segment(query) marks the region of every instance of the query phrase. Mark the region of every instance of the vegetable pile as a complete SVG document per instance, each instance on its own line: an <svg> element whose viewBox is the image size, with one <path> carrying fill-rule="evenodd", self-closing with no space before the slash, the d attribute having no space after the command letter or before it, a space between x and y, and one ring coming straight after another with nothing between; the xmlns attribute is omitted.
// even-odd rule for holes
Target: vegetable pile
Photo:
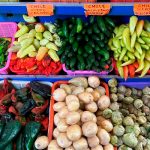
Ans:
<svg viewBox="0 0 150 150"><path fill-rule="evenodd" d="M113 146L110 142L110 133L113 129L112 123L108 120L102 123L101 116L98 112L102 112L106 110L110 105L110 99L106 94L108 92L101 84L103 85L98 77L94 76L91 76L87 78L83 77L79 77L69 80L68 84L61 84L59 88L54 91L53 96L56 102L53 107L53 108L56 113L54 119L55 128L53 132L53 139L48 146L49 150L57 149L58 150L101 150L114 150Z"/></svg>
<svg viewBox="0 0 150 150"><path fill-rule="evenodd" d="M59 47L61 47L61 42L59 37L57 33L56 32L56 27L54 24L50 23L46 23L42 24L43 23L31 24L26 25L23 23L19 23L18 26L19 30L16 32L15 37L16 39L17 37L17 41L14 42L15 46L10 49L10 51L14 51L17 52L17 57L19 58L23 58L27 56L30 57L36 57L37 60L40 61L43 59L46 54L48 54L53 60L53 61L57 62L59 61L59 57L57 56L56 51L58 51Z"/></svg>
<svg viewBox="0 0 150 150"><path fill-rule="evenodd" d="M150 148L150 103L149 105L150 97L150 87L146 87L142 90L139 90L134 88L130 88L120 85L122 86L117 86L118 84L116 79L112 79L108 81L108 83L110 88L111 94L110 93L111 104L108 109L104 111L106 113L103 113L103 117L108 118L109 118L113 125L113 134L111 137L111 144L115 146L119 147L119 150L149 150Z"/></svg>
<svg viewBox="0 0 150 150"><path fill-rule="evenodd" d="M16 73L19 74L32 74L32 75L34 74L39 75L43 74L48 76L49 75L55 75L57 74L61 71L62 67L62 63L61 65L60 61L56 62L52 61L50 57L48 55L44 56L44 58L40 61L38 61L35 57L31 58L28 57L20 59L21 58L17 58L17 54L15 53L13 53L11 57L10 66L9 66L11 71Z"/></svg>
<svg viewBox="0 0 150 150"><path fill-rule="evenodd" d="M11 120L18 120L23 125L30 121L36 121L41 123L43 132L44 131L47 131L48 127L48 110L49 106L50 90L50 86L34 81L30 82L27 86L19 89L16 89L13 84L10 83L6 80L5 79L3 86L0 91L0 121L4 122L5 123L9 122Z"/></svg>
<svg viewBox="0 0 150 150"><path fill-rule="evenodd" d="M10 40L5 38L0 38L0 68L6 67L5 66L6 61L7 63L8 50L7 52L10 42Z"/></svg>
<svg viewBox="0 0 150 150"><path fill-rule="evenodd" d="M108 41L115 26L115 25L112 19L108 17L97 17L91 16L87 22L82 22L84 21L80 18L72 18L65 20L57 20L58 29L57 27L58 34L62 40L62 46L57 53L60 57L61 58L61 62L64 63L67 69L72 71L77 70L92 70L98 72L102 72L100 71L107 70L107 71L112 70L111 62L112 63L109 52Z"/></svg>
<svg viewBox="0 0 150 150"><path fill-rule="evenodd" d="M113 39L112 37L109 41L109 45L110 49L114 52L114 57L116 61L116 65L118 69L118 71L121 77L124 77L126 80L128 76L128 71L131 77L134 77L135 73L137 73L141 72L140 75L141 73L140 77L143 77L149 71L150 67L150 22L149 22L146 20L137 20L139 19L135 16L131 16L133 17L130 17L130 21L129 24L123 24L118 27L117 26L114 30ZM138 64L138 65L137 69L134 64L134 63Z"/></svg>
<svg viewBox="0 0 150 150"><path fill-rule="evenodd" d="M14 150L14 145L16 145L16 150L35 150L34 143L34 142L38 135L40 131L41 127L40 123L38 122L31 121L26 124L25 127L21 126L21 123L19 121L13 120L6 123L0 122L0 149L9 150Z"/></svg>

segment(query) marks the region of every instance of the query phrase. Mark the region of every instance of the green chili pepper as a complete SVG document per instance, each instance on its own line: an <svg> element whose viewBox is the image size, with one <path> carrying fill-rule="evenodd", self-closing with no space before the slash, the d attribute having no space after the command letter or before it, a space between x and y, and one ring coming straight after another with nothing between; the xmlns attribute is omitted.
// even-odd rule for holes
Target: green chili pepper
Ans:
<svg viewBox="0 0 150 150"><path fill-rule="evenodd" d="M128 51L127 54L127 56L131 59L135 59L135 58L134 54Z"/></svg>
<svg viewBox="0 0 150 150"><path fill-rule="evenodd" d="M141 44L141 48L146 49L144 50L149 50L149 46L147 45L145 45Z"/></svg>
<svg viewBox="0 0 150 150"><path fill-rule="evenodd" d="M83 27L82 24L82 19L81 18L77 18L77 33L81 32Z"/></svg>
<svg viewBox="0 0 150 150"><path fill-rule="evenodd" d="M138 19L136 16L132 16L131 18L130 16L130 20L129 24L131 35L134 33L135 29Z"/></svg>
<svg viewBox="0 0 150 150"><path fill-rule="evenodd" d="M150 38L148 37L142 37L142 39L145 43L150 44Z"/></svg>
<svg viewBox="0 0 150 150"><path fill-rule="evenodd" d="M69 36L68 31L68 25L67 21L64 21L63 24L63 34L66 38L67 37Z"/></svg>
<svg viewBox="0 0 150 150"><path fill-rule="evenodd" d="M131 43L130 32L129 28L125 28L123 32L123 36L122 34L123 37L123 41L125 45L125 46L130 52L131 47Z"/></svg>
<svg viewBox="0 0 150 150"><path fill-rule="evenodd" d="M142 60L138 60L139 66L135 72L137 72L141 71L144 67L144 61Z"/></svg>

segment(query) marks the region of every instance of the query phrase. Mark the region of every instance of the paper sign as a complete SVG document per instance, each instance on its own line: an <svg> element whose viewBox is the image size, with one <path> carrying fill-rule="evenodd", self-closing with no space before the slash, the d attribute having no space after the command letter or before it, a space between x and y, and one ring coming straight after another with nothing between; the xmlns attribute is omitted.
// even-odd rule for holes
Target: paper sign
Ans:
<svg viewBox="0 0 150 150"><path fill-rule="evenodd" d="M134 14L140 16L144 16L142 15L146 16L149 16L150 14L150 4L145 4L141 3L143 4L134 4Z"/></svg>
<svg viewBox="0 0 150 150"><path fill-rule="evenodd" d="M34 16L32 17L41 16L52 16L54 14L53 9L54 11L53 5L49 4L27 4L27 8L28 16Z"/></svg>
<svg viewBox="0 0 150 150"><path fill-rule="evenodd" d="M110 4L84 4L85 14L86 16L91 15L95 15L102 16L108 14L109 14L110 10Z"/></svg>

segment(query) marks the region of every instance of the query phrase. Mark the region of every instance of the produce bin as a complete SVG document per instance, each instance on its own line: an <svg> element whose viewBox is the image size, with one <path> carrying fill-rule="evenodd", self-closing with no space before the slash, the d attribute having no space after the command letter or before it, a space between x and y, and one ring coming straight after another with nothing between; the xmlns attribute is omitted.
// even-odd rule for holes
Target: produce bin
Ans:
<svg viewBox="0 0 150 150"><path fill-rule="evenodd" d="M55 102L54 98L52 97L51 97L49 115L50 113L49 118L49 122L48 137L50 142L53 138L53 134L54 124L54 113L53 106ZM51 90L52 95L54 91L58 88L60 88L58 87L62 84L68 84L68 81L58 81L54 83ZM108 85L104 82L102 80L100 85L104 87L106 91L106 95L109 96L109 90ZM115 150L117 150L116 146L114 149Z"/></svg>
<svg viewBox="0 0 150 150"><path fill-rule="evenodd" d="M1 22L0 25L0 37L11 38L11 42L10 46L12 46L15 39L14 36L15 32L16 34L17 28L17 24L13 22ZM0 74L8 74L10 61L11 55L10 51L8 54L7 61L5 67L0 69Z"/></svg>
<svg viewBox="0 0 150 150"><path fill-rule="evenodd" d="M28 115L27 114L22 116L18 115L18 112L21 113L19 112L21 111L17 111L17 114L15 114L18 109L16 108L18 103L17 101L17 104L12 102L12 106L11 104L10 106L6 108L4 107L6 106L1 104L1 108L0 112L1 120L2 120L3 115L11 114L13 116L13 120L18 120L21 124L21 125L26 127L29 122L31 123L39 122L41 123L41 127L40 129L41 133L47 135L48 131L48 114L49 106L49 102L47 99L43 105L44 107L47 106L48 106L48 107L44 108L43 109L44 109L44 113L42 112L42 107L38 105L37 107L37 105L33 107L32 106L32 111L36 112L35 113L32 117ZM33 79L26 78L26 80L15 80L11 79L7 80L8 81L4 80L0 80L0 88L3 83L3 89L5 85L5 90L9 90L10 86L7 83L7 81L10 83L12 83L13 87L18 90L27 87L31 80L32 81L38 81L38 82L43 84L48 85L51 87L53 84L51 82L42 80L39 81L36 78L31 78ZM40 114L40 113L46 115L44 117L43 115L43 119ZM18 138L20 134L18 132L17 137ZM2 87L1 89L1 97L2 95ZM14 88L11 92L12 95ZM28 100L31 100L29 97L28 98ZM25 104L22 100L21 102ZM41 112L38 114L39 110ZM19 118L23 118L23 119L22 120ZM31 110L30 108L30 112L31 114ZM22 132L23 134L23 130L21 130ZM31 133L33 132L31 129ZM29 91L27 92L32 92L30 91ZM15 94L20 94L18 93L17 93ZM25 106L28 107L28 105ZM11 130L13 130L12 127ZM17 144L15 143L14 143L12 144ZM11 98L13 99L12 96ZM17 98L19 99L18 96ZM34 100L35 102L35 97ZM15 141L16 143L16 138ZM34 145L34 140L33 143ZM11 106L11 110L10 108ZM26 117L24 118L22 117ZM16 134L15 132L14 134ZM50 92L50 89L49 90ZM23 95L22 96L23 98ZM30 104L31 106L31 103ZM2 109L3 108L5 109Z"/></svg>

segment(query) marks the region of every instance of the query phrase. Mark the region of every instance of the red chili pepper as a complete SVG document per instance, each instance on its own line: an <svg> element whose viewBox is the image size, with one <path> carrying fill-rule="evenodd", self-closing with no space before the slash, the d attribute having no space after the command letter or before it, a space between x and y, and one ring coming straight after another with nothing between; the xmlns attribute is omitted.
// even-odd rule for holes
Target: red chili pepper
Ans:
<svg viewBox="0 0 150 150"><path fill-rule="evenodd" d="M49 103L47 99L44 104L44 105L37 107L34 108L30 111L33 113L37 115L41 114L45 111L48 106Z"/></svg>
<svg viewBox="0 0 150 150"><path fill-rule="evenodd" d="M132 79L135 75L135 68L133 64L132 64L128 66L129 74Z"/></svg>
<svg viewBox="0 0 150 150"><path fill-rule="evenodd" d="M50 64L51 67L55 69L57 68L57 64L56 63L52 61Z"/></svg>
<svg viewBox="0 0 150 150"><path fill-rule="evenodd" d="M3 105L0 105L0 115L2 115L6 113L7 111L7 107Z"/></svg>
<svg viewBox="0 0 150 150"><path fill-rule="evenodd" d="M42 64L45 68L49 66L51 62L51 58L48 56L47 56L42 60Z"/></svg>
<svg viewBox="0 0 150 150"><path fill-rule="evenodd" d="M47 116L43 121L41 121L42 126L43 126L42 130L45 131L47 131L48 130L49 120Z"/></svg>
<svg viewBox="0 0 150 150"><path fill-rule="evenodd" d="M105 65L104 67L105 69L109 69L109 65Z"/></svg>
<svg viewBox="0 0 150 150"><path fill-rule="evenodd" d="M8 112L13 114L17 116L19 115L19 114L13 106L10 106L8 110Z"/></svg>
<svg viewBox="0 0 150 150"><path fill-rule="evenodd" d="M11 58L11 60L16 60L17 58L17 54L16 53L12 53Z"/></svg>
<svg viewBox="0 0 150 150"><path fill-rule="evenodd" d="M36 115L35 117L35 121L39 122L43 121L43 120L45 117L45 115Z"/></svg>
<svg viewBox="0 0 150 150"><path fill-rule="evenodd" d="M37 69L37 66L36 65L31 68L28 68L27 71L28 73L33 71Z"/></svg>
<svg viewBox="0 0 150 150"><path fill-rule="evenodd" d="M128 76L128 66L124 66L123 68L124 74L124 79L127 80Z"/></svg>
<svg viewBox="0 0 150 150"><path fill-rule="evenodd" d="M140 66L139 65L138 62L134 62L133 64L136 69Z"/></svg>

